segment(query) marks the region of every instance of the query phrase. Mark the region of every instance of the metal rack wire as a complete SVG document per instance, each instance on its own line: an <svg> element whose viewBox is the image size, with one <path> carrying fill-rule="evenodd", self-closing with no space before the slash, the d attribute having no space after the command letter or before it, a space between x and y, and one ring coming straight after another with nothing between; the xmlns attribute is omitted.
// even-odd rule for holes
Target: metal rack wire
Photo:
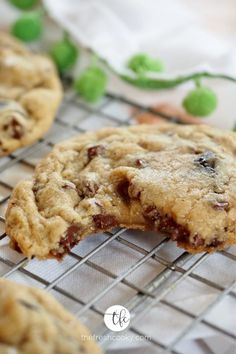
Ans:
<svg viewBox="0 0 236 354"><path fill-rule="evenodd" d="M228 284L217 282L212 278L199 272L212 257L224 257L233 267L236 263L236 254L233 248L220 252L215 255L203 254L194 256L175 248L175 245L166 238L156 237L152 239L152 247L147 247L145 240L145 233L138 238L139 243L124 229L116 230L112 233L107 233L97 236L97 244L86 244L87 240L83 241L83 253L80 252L80 245L74 248L70 253L65 267L58 274L55 270L57 265L53 264L55 274L48 276L51 271L51 261L41 263L44 270L43 274L34 269L34 260L29 261L21 255L13 255L14 251L9 251L7 247L7 236L4 232L4 211L15 180L20 179L21 175L16 175L21 168L26 169L28 176L32 173L36 163L56 142L75 134L81 133L87 129L96 128L109 125L116 126L133 124L135 114L148 109L121 98L108 95L99 106L93 107L85 105L68 90L61 109L51 131L37 143L0 160L0 225L2 232L0 239L0 276L10 278L22 275L25 283L30 281L60 297L69 301L69 308L82 320L88 313L96 315L96 328L92 330L99 338L102 346L109 349L110 343L108 335L109 331L103 323L104 309L98 304L116 288L121 285L128 289L128 294L125 301L120 304L128 308L133 316L129 330L132 335L141 336L148 344L144 353L164 352L169 353L186 353L181 348L181 342L200 324L209 329L229 342L230 348L234 348L236 337L236 330L227 326L221 326L218 319L214 322L208 316L226 297L230 297L236 304L236 274ZM157 305L182 316L186 319L183 326L169 342L164 340L158 333L154 336L145 332L145 326L139 326L140 320L148 316L153 309ZM168 296L171 292L183 283L186 279L190 279L201 286L206 286L214 292L214 297L206 307L197 313L186 307L170 300ZM80 297L78 292L70 291L70 288L63 286L63 282L82 270L85 265L91 272L108 279L107 284L102 283L98 290L89 297ZM121 247L125 255L127 249L135 255L135 260L118 273L110 267L101 265L95 258L104 250L112 253L116 247ZM149 263L157 267L156 274L146 281L137 281L131 278L136 272L142 270L142 266ZM173 255L163 256L163 250L170 245L174 250ZM160 113L164 118L174 121L179 121L177 117L169 117L164 114ZM202 353L211 353L210 349L202 345ZM157 318L156 324L162 325L161 318ZM120 115L119 109L125 109L125 113ZM14 181L9 180L9 176L14 175ZM130 114L134 106L136 113ZM227 267L220 272L227 273ZM98 126L93 126L94 120ZM91 289L93 283L91 279Z"/></svg>

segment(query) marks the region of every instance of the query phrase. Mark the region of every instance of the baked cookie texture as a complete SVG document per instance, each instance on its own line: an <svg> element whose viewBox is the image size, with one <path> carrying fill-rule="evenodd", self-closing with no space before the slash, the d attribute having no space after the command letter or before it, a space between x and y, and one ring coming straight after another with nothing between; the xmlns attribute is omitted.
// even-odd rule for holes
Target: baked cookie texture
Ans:
<svg viewBox="0 0 236 354"><path fill-rule="evenodd" d="M100 354L102 353L98 345L94 342L90 333L83 325L68 312L50 295L43 290L24 286L5 279L0 279L0 354L43 354Z"/></svg>
<svg viewBox="0 0 236 354"><path fill-rule="evenodd" d="M5 32L0 32L0 156L6 155L17 149L32 143L38 139L50 128L62 97L62 87L53 64L49 58L31 52L18 41Z"/></svg>
<svg viewBox="0 0 236 354"><path fill-rule="evenodd" d="M6 215L6 231L10 238L12 247L21 251L28 257L36 256L40 258L56 257L60 259L76 244L87 236L102 231L109 230L117 226L135 229L159 231L166 234L180 246L192 253L219 250L236 243L236 136L234 132L220 130L204 125L189 126L169 124L149 126L142 125L123 128L108 128L92 133L87 133L56 145L51 153L37 165L33 180L20 182L15 188L10 199Z"/></svg>

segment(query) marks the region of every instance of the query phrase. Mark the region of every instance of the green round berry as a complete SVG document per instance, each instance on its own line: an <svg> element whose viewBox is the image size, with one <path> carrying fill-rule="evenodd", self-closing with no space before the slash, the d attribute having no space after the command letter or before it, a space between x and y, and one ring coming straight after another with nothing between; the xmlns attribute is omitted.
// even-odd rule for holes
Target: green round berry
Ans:
<svg viewBox="0 0 236 354"><path fill-rule="evenodd" d="M210 89L206 87L197 87L197 88L189 92L185 98L184 99L182 103L183 106L187 112L195 116L199 116L202 117L207 116L213 112L214 112L217 107L218 102L216 94Z"/></svg>
<svg viewBox="0 0 236 354"><path fill-rule="evenodd" d="M107 81L107 77L106 74L101 68L92 66L84 70L80 77L75 81L74 86L76 92L84 99L88 102L93 103L97 102L100 99L104 96L106 88Z"/></svg>
<svg viewBox="0 0 236 354"><path fill-rule="evenodd" d="M38 0L9 0L11 4L18 8L22 10L27 10L31 8L37 4Z"/></svg>
<svg viewBox="0 0 236 354"><path fill-rule="evenodd" d="M163 72L164 70L164 66L163 62L159 59L152 58L146 54L137 54L130 59L128 63L128 68L129 68L136 73L140 75L142 75L148 72Z"/></svg>
<svg viewBox="0 0 236 354"><path fill-rule="evenodd" d="M16 20L12 27L12 34L23 41L28 42L38 40L41 36L43 29L42 19L40 14L35 12L31 12L33 13L28 13L24 14L19 18Z"/></svg>
<svg viewBox="0 0 236 354"><path fill-rule="evenodd" d="M72 67L76 63L78 56L78 50L76 46L68 39L63 40L55 43L51 49L50 54L56 65L60 73L64 72Z"/></svg>

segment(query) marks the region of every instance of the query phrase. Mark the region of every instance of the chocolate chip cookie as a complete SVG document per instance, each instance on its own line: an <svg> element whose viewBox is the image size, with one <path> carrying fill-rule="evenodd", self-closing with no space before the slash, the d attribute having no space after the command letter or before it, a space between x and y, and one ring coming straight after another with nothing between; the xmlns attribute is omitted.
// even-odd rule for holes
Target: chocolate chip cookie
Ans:
<svg viewBox="0 0 236 354"><path fill-rule="evenodd" d="M62 90L60 82L53 64L49 58L30 52L19 42L6 33L0 31L0 156L6 155L15 150L24 146L32 143L38 139L48 130L52 123L62 97Z"/></svg>
<svg viewBox="0 0 236 354"><path fill-rule="evenodd" d="M152 126L141 125L123 128L107 128L94 133L88 133L56 145L52 152L38 164L32 181L21 181L13 191L6 215L6 232L10 236L12 247L21 251L28 257L36 256L40 258L63 257L71 248L88 235L118 227L156 231L166 234L189 252L215 251L236 243L236 136L234 132L220 130L204 125L188 125L161 124Z"/></svg>
<svg viewBox="0 0 236 354"><path fill-rule="evenodd" d="M46 354L101 354L101 350L93 340L88 330L81 324L68 312L50 295L39 289L27 287L4 279L0 279L0 354L37 354L41 353Z"/></svg>

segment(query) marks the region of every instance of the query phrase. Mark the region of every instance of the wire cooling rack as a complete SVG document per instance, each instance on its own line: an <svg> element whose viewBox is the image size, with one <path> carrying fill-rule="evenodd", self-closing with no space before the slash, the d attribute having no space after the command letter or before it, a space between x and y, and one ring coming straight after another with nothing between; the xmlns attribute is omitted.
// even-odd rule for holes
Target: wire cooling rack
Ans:
<svg viewBox="0 0 236 354"><path fill-rule="evenodd" d="M236 283L236 253L234 247L214 255L202 254L193 256L176 247L174 243L162 236L120 229L88 238L73 249L61 264L53 260L46 261L28 260L8 247L8 238L4 231L4 214L9 196L13 187L20 179L30 177L37 162L50 151L55 143L86 130L93 130L106 126L114 126L129 125L135 123L135 115L148 109L123 99L110 95L106 96L100 105L95 107L87 106L68 89L60 111L50 132L37 143L0 160L0 276L44 288L52 293L72 312L90 328L104 349L109 351L116 340L115 333L108 330L105 326L103 320L104 313L107 307L116 304L124 305L131 313L131 322L126 335L133 339L133 344L143 348L143 353L190 353L190 339L195 338L199 353L212 353L212 349L196 332L209 333L211 338L218 338L225 348L220 353L233 353L235 349L236 329L231 327L231 321L236 312L236 294L234 290ZM114 348L114 353L133 353L133 348L123 351ZM164 118L178 122L178 117L169 117L164 114ZM221 321L222 310L225 318ZM205 294L203 302L201 294ZM113 336L111 341L109 334Z"/></svg>

